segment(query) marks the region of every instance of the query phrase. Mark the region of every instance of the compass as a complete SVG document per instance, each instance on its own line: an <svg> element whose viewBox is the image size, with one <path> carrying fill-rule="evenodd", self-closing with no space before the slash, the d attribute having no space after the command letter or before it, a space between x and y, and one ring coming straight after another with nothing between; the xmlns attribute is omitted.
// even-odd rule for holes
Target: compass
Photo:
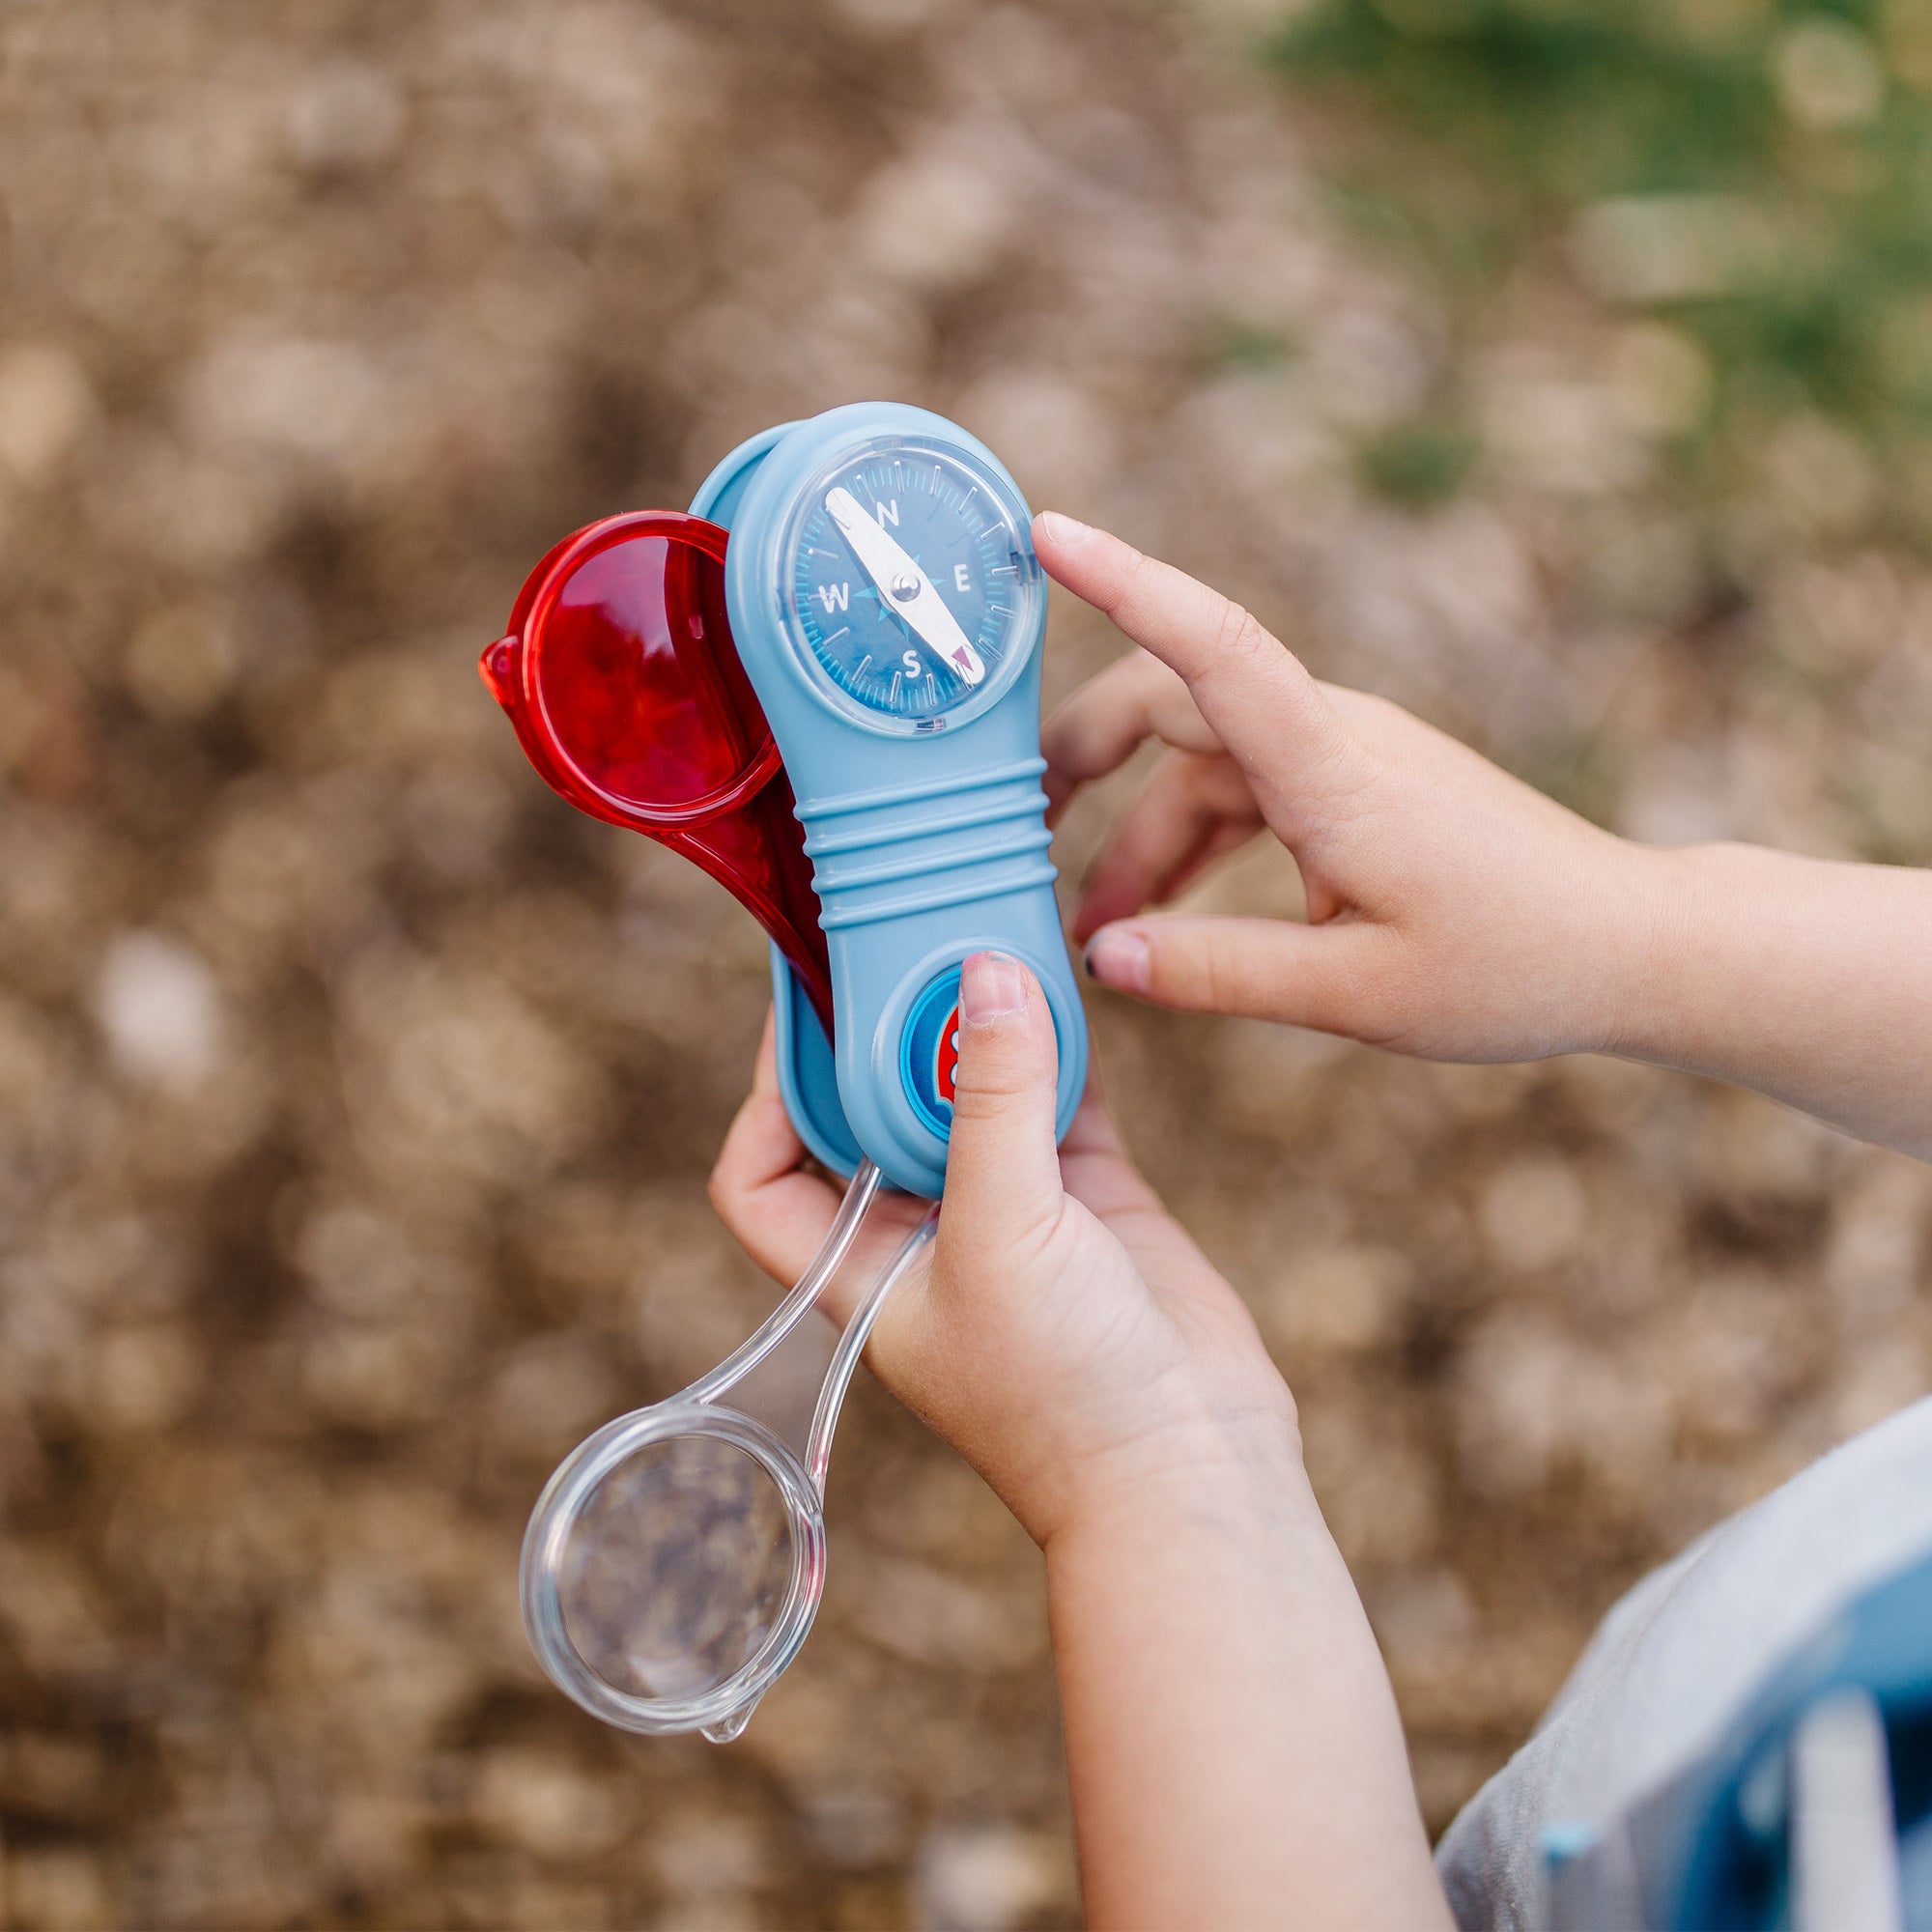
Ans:
<svg viewBox="0 0 1932 1932"><path fill-rule="evenodd" d="M892 439L876 448L843 455L800 493L795 527L786 533L786 616L798 642L838 691L874 716L933 729L996 698L1008 682L998 674L1028 638L1037 598L1037 570L998 480L963 454L921 440Z"/></svg>
<svg viewBox="0 0 1932 1932"><path fill-rule="evenodd" d="M712 472L694 507L729 528L725 576L730 629L792 782L830 961L836 1026L824 1041L778 968L780 1082L795 1122L822 1159L852 1144L904 1190L938 1196L951 1128L952 1025L960 961L982 947L1006 951L1033 967L1053 1011L1061 1051L1057 1127L1064 1133L1080 1097L1087 1033L1055 903L1038 740L1040 653L1046 600L1025 498L996 457L958 424L907 405L865 402L755 437Z"/></svg>
<svg viewBox="0 0 1932 1932"><path fill-rule="evenodd" d="M892 437L840 452L801 489L781 547L783 620L795 646L826 693L867 722L896 730L932 731L964 722L997 702L1040 627L1041 579L1024 531L1024 510L1004 479L961 448L931 438Z"/></svg>

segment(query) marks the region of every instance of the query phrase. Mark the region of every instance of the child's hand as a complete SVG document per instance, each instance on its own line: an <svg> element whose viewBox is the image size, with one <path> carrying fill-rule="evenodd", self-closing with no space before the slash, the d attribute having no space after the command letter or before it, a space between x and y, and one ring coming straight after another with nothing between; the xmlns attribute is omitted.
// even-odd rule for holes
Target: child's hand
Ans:
<svg viewBox="0 0 1932 1932"><path fill-rule="evenodd" d="M1045 569L1142 645L1075 693L1045 726L1049 793L1058 811L1080 784L1116 770L1150 736L1173 748L1096 861L1075 918L1095 979L1171 1007L1257 1016L1338 1033L1435 1059L1518 1060L1617 1043L1627 990L1640 978L1651 915L1644 853L1589 824L1388 701L1317 682L1283 645L1228 599L1108 534L1049 513L1035 522L1036 544ZM1263 919L1133 916L1173 896L1204 865L1266 828L1296 858L1306 889L1309 923Z"/></svg>
<svg viewBox="0 0 1932 1932"><path fill-rule="evenodd" d="M1004 955L975 954L962 973L960 1057L944 1208L930 1274L910 1278L885 1306L867 1358L892 1389L965 1455L1042 1545L1070 1518L1184 1471L1243 1460L1285 1480L1299 1473L1293 1406L1242 1303L1132 1169L1099 1097L1090 1091L1056 1160L1054 1142L1055 1045L1052 1021L1033 975ZM804 1152L778 1092L769 1028L752 1091L726 1141L710 1184L716 1209L756 1261L781 1282L794 1279L819 1245L838 1202L837 1187L803 1168ZM910 1226L912 1203L892 1204Z"/></svg>
<svg viewBox="0 0 1932 1932"><path fill-rule="evenodd" d="M1095 1094L1055 1153L1055 1032L1037 982L1013 961L984 952L966 961L948 1179L930 1275L906 1280L883 1308L867 1355L879 1376L977 1466L1045 1550L1048 1595L1088 1923L1107 1926L1347 1926L1408 1932L1449 1924L1414 1801L1401 1728L1375 1640L1303 1472L1292 1403L1241 1303L1133 1171ZM755 1080L712 1177L713 1203L757 1262L787 1282L810 1261L837 1207L837 1190L810 1173L779 1096L769 1030ZM909 1225L915 1204L888 1196L889 1208Z"/></svg>

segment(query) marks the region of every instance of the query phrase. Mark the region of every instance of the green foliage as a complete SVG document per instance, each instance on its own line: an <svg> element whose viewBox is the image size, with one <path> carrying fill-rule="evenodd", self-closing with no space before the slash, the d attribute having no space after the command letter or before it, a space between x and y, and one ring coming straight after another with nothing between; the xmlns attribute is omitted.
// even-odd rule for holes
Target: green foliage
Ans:
<svg viewBox="0 0 1932 1932"><path fill-rule="evenodd" d="M1808 407L1836 417L1887 452L1932 433L1932 0L1315 0L1272 40L1271 60L1303 90L1349 104L1354 138L1328 147L1342 206L1368 232L1427 256L1464 309L1475 308L1522 261L1567 261L1607 303L1673 321L1701 343L1716 375L1715 402L1701 436L1685 440L1680 458L1706 464L1764 421Z"/></svg>
<svg viewBox="0 0 1932 1932"><path fill-rule="evenodd" d="M1328 75L1364 83L1394 117L1489 173L1526 212L1539 201L1725 184L1772 144L1776 125L1776 103L1762 64L1670 41L1645 25L1641 13L1615 0L1565 8L1507 4L1509 0L1412 0L1378 6L1373 0L1332 0L1288 31L1276 48L1282 63L1310 76Z"/></svg>
<svg viewBox="0 0 1932 1932"><path fill-rule="evenodd" d="M1460 490L1477 456L1477 441L1467 426L1446 419L1421 418L1395 426L1364 444L1358 452L1357 465L1362 478L1374 492L1407 508L1422 509L1450 498Z"/></svg>
<svg viewBox="0 0 1932 1932"><path fill-rule="evenodd" d="M1213 317L1205 332L1198 358L1204 371L1210 374L1262 370L1276 367L1293 358L1298 345L1279 329L1236 317Z"/></svg>

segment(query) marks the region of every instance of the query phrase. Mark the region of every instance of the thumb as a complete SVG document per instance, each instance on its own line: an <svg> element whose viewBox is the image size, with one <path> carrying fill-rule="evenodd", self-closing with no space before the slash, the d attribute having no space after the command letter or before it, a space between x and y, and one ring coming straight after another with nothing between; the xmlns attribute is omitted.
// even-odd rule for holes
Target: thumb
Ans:
<svg viewBox="0 0 1932 1932"><path fill-rule="evenodd" d="M959 1046L940 1238L966 1238L976 1253L996 1254L1050 1224L1064 1200L1055 1141L1057 1041L1049 1007L1032 972L1003 952L980 952L965 960L961 973Z"/></svg>
<svg viewBox="0 0 1932 1932"><path fill-rule="evenodd" d="M1286 920L1236 917L1178 916L1117 922L1101 928L1089 943L1085 963L1091 976L1105 984L1170 1008L1264 1019L1356 1037L1371 1037L1387 1027L1380 995L1388 933L1371 924L1340 922L1317 927Z"/></svg>

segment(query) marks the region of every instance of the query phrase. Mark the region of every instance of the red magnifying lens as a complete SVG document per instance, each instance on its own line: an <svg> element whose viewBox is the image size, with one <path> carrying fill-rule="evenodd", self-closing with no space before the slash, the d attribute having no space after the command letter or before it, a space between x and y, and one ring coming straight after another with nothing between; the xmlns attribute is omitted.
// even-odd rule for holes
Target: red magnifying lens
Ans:
<svg viewBox="0 0 1932 1932"><path fill-rule="evenodd" d="M828 954L792 791L762 711L740 664L726 615L724 569L727 531L717 524L674 512L635 512L595 523L556 545L528 577L513 610L508 635L484 649L479 668L485 683L509 715L526 755L552 788L584 812L661 840L718 879L753 913L798 974L830 1037L833 1015Z"/></svg>

